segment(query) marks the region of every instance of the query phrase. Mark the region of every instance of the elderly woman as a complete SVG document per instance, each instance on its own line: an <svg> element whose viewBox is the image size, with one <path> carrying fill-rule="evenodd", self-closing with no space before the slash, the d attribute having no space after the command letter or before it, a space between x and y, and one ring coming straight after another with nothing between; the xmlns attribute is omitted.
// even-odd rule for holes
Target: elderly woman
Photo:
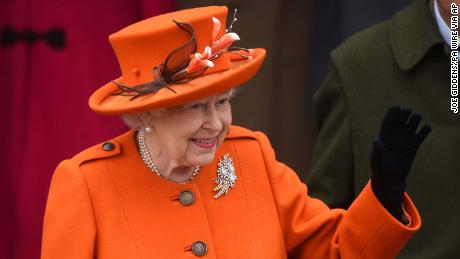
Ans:
<svg viewBox="0 0 460 259"><path fill-rule="evenodd" d="M261 133L231 125L232 117L230 102L235 88L252 77L257 71L265 56L265 50L236 48L231 46L239 36L223 26L227 13L227 7L205 7L161 15L129 26L109 37L120 63L122 76L98 89L90 98L90 107L97 113L122 116L133 129L105 143L94 146L63 162L57 167L51 184L44 222L42 258L194 258L285 258L289 256L303 258L393 258L420 225L420 218L412 202L404 192L405 180L418 148L430 130L427 125L416 133L421 116L396 107L391 108L384 119L379 137L375 142L369 170L373 178L348 210L331 210L321 201L308 196L306 187L289 167L277 161L267 137Z"/></svg>

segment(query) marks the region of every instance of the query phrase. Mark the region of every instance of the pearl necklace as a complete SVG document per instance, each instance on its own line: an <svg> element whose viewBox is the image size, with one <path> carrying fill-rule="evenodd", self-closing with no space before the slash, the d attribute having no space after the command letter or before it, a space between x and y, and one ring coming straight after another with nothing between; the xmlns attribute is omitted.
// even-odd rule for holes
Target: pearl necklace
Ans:
<svg viewBox="0 0 460 259"><path fill-rule="evenodd" d="M151 158L150 154L147 148L145 141L145 133L142 129L140 132L139 130L136 137L137 139L137 143L141 157L146 166L153 172L158 176L168 179L161 175L158 169ZM198 174L200 170L200 166L198 165L194 167L191 177L187 180L179 183L186 183L190 181Z"/></svg>

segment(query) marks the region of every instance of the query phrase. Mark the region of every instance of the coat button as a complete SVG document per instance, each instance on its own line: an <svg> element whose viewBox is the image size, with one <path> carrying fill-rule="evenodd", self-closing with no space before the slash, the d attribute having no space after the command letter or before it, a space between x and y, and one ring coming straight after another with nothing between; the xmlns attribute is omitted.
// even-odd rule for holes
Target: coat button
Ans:
<svg viewBox="0 0 460 259"><path fill-rule="evenodd" d="M188 206L194 203L195 199L194 193L188 190L183 190L179 195L179 201L182 205L187 206Z"/></svg>
<svg viewBox="0 0 460 259"><path fill-rule="evenodd" d="M111 151L115 149L115 145L113 143L109 142L105 142L102 146L102 149L105 151Z"/></svg>
<svg viewBox="0 0 460 259"><path fill-rule="evenodd" d="M192 253L196 256L200 257L205 255L207 252L207 246L204 242L200 241L197 241L193 243L192 248Z"/></svg>

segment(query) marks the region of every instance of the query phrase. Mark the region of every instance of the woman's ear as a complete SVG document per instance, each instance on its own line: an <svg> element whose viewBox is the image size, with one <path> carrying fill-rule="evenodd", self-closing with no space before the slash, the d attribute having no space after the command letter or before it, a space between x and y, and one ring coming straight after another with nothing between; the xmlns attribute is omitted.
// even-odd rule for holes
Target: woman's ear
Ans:
<svg viewBox="0 0 460 259"><path fill-rule="evenodd" d="M148 133L152 131L153 125L152 121L154 118L150 112L145 112L140 114L139 113L140 121L141 119L143 125L142 128L144 131Z"/></svg>
<svg viewBox="0 0 460 259"><path fill-rule="evenodd" d="M139 119L142 125L141 125L140 129L144 130L146 132L151 132L154 128L154 123L155 119L162 115L166 110L165 108L161 108L163 109L154 110L143 112L138 114Z"/></svg>

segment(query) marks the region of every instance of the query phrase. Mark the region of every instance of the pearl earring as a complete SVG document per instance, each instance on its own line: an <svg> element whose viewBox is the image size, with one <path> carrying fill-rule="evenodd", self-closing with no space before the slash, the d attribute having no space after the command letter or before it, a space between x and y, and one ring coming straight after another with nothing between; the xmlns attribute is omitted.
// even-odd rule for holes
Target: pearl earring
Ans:
<svg viewBox="0 0 460 259"><path fill-rule="evenodd" d="M143 117L142 120L142 121L144 125L144 132L149 133L152 131L151 118L147 118Z"/></svg>

